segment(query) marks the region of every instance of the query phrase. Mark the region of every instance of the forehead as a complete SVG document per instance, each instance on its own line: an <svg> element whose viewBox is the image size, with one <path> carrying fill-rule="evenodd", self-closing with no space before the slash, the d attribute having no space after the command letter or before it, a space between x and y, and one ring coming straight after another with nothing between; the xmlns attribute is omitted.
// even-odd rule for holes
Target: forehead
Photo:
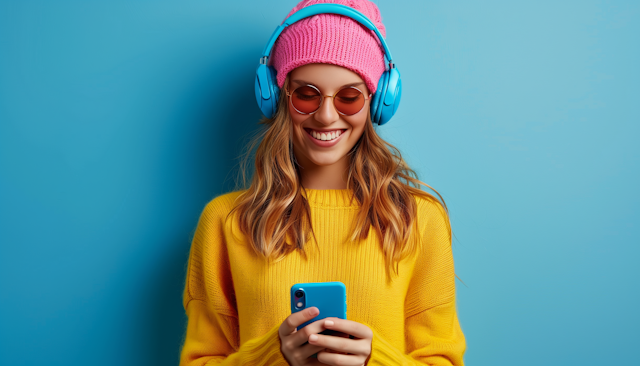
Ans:
<svg viewBox="0 0 640 366"><path fill-rule="evenodd" d="M358 74L344 67L330 64L307 64L294 69L290 74L291 85L294 87L310 83L328 92L335 90L347 85L351 85L356 86L361 89L366 89L364 81Z"/></svg>

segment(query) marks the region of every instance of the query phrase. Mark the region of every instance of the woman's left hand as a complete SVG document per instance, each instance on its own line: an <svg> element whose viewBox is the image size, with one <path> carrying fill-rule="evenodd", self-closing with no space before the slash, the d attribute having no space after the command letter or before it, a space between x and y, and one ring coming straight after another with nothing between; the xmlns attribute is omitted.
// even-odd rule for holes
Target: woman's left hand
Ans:
<svg viewBox="0 0 640 366"><path fill-rule="evenodd" d="M323 351L317 352L317 360L325 364L332 365L338 365L361 366L365 365L371 353L372 345L373 332L368 326L354 321L332 317L324 318L324 328L343 333L348 337L350 334L354 339L335 336L320 334L313 334L309 336L308 343L324 347L339 353Z"/></svg>

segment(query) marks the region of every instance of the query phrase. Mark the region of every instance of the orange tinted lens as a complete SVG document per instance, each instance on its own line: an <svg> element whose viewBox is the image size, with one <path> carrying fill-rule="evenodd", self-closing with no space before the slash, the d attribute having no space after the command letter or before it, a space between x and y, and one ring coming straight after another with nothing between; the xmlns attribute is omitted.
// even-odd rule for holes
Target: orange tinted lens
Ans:
<svg viewBox="0 0 640 366"><path fill-rule="evenodd" d="M306 113L311 113L317 110L319 106L321 101L321 97L319 92L315 89L309 86L301 86L294 90L291 96L291 101L293 105L299 112Z"/></svg>
<svg viewBox="0 0 640 366"><path fill-rule="evenodd" d="M358 89L352 87L348 87L343 89L338 92L334 99L334 103L337 110L346 115L352 115L357 113L362 110L365 101L364 96Z"/></svg>

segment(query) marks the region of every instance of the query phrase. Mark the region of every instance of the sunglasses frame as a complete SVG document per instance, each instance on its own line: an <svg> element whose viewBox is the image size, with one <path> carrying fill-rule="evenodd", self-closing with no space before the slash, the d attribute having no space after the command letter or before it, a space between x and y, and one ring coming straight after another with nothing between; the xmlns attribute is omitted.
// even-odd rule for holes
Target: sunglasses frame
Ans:
<svg viewBox="0 0 640 366"><path fill-rule="evenodd" d="M294 109L299 113L305 115L311 115L315 113L322 107L325 97L334 98L337 94L343 90L348 88L352 88L358 90L365 99L365 101L371 99L372 94L370 93L368 98L363 91L358 88L354 86L347 86L339 89L333 96L329 95L325 95L315 86L311 84L304 85L300 85L292 90L291 94L286 87L285 92L289 99L289 102ZM318 105L317 109L309 113L305 113L298 110L293 104L291 96L295 90L304 86L308 86L316 90L319 94L321 98L320 104ZM352 116L360 112L364 109L366 102L364 102L362 107L359 111L352 114L346 114L338 110L334 102L334 109L340 114L346 116Z"/></svg>

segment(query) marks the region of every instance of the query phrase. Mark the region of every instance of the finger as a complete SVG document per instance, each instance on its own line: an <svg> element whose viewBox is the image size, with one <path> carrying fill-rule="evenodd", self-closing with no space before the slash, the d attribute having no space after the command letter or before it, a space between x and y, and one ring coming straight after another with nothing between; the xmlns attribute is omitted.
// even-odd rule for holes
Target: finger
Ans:
<svg viewBox="0 0 640 366"><path fill-rule="evenodd" d="M301 311L293 313L286 318L283 322L279 328L279 334L281 338L288 335L293 334L296 328L305 322L312 319L319 314L319 309L316 307L311 307Z"/></svg>
<svg viewBox="0 0 640 366"><path fill-rule="evenodd" d="M311 344L306 344L300 347L299 353L301 358L305 359L309 359L312 355L316 354L321 351L325 350L325 347ZM309 360L313 360L316 358L312 358Z"/></svg>
<svg viewBox="0 0 640 366"><path fill-rule="evenodd" d="M373 336L371 329L365 325L354 321L332 317L328 317L324 319L324 327L328 329L340 331L353 336L357 338L364 339L371 339Z"/></svg>
<svg viewBox="0 0 640 366"><path fill-rule="evenodd" d="M302 345L308 342L309 337L312 335L316 335L320 333L325 330L324 325L324 319L319 319L307 325L303 328L298 329L298 331L290 336L294 345Z"/></svg>
<svg viewBox="0 0 640 366"><path fill-rule="evenodd" d="M334 330L326 329L319 333L320 334L328 335L332 336L346 338L350 338L350 335L343 332L338 331ZM324 326L324 322L322 325Z"/></svg>
<svg viewBox="0 0 640 366"><path fill-rule="evenodd" d="M368 340L360 339L351 339L339 337L323 335L311 335L308 342L313 345L321 346L340 353L347 353L357 355L366 355L370 353Z"/></svg>
<svg viewBox="0 0 640 366"><path fill-rule="evenodd" d="M301 346L296 346L291 349L287 353L288 357L287 359L290 364L295 365L305 365L314 364L317 359L316 357L310 357L321 351L325 350L325 348L319 346L313 345L307 343ZM293 336L289 336L290 339Z"/></svg>
<svg viewBox="0 0 640 366"><path fill-rule="evenodd" d="M367 358L367 356L357 355L347 355L335 353L325 352L327 351L322 351L318 353L317 359L323 364L332 365L359 366L363 365Z"/></svg>

